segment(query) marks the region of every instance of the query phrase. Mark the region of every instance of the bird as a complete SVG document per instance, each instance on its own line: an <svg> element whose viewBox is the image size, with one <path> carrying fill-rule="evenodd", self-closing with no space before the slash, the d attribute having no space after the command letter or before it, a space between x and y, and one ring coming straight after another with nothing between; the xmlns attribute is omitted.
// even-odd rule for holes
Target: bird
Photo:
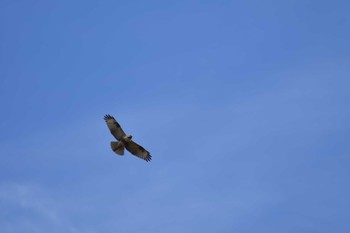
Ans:
<svg viewBox="0 0 350 233"><path fill-rule="evenodd" d="M118 141L112 141L111 140L110 145L113 151L117 154L123 156L124 154L124 148L125 148L132 154L148 162L151 161L152 157L150 153L140 145L133 141L132 139L132 135L126 135L126 134L123 130L120 125L115 119L114 117L108 114L104 115L104 119L111 133Z"/></svg>

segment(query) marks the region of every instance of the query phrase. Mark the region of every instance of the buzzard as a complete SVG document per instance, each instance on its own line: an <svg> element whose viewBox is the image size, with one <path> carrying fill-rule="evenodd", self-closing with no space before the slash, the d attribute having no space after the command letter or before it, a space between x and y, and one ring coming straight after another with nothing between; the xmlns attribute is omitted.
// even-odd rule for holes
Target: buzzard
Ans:
<svg viewBox="0 0 350 233"><path fill-rule="evenodd" d="M131 135L126 135L125 133L118 122L116 121L114 117L108 114L104 116L104 118L111 133L118 141L112 141L111 143L111 147L114 152L119 155L124 155L124 148L125 148L132 154L148 162L152 159L152 157L149 152L139 145L132 140L131 141L132 137Z"/></svg>

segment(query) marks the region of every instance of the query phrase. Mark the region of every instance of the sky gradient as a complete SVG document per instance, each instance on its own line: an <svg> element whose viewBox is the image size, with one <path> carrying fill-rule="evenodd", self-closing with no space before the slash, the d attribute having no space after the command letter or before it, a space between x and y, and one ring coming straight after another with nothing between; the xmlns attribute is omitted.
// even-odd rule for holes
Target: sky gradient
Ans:
<svg viewBox="0 0 350 233"><path fill-rule="evenodd" d="M302 233L350 233L350 168L350 42L350 1L277 0L219 1L42 1L5 0L0 2L0 130L0 232L5 233L63 232L72 233L132 233L141 232L150 233L255 232ZM152 153L153 161L147 163L127 153L124 157L116 156L108 145L113 139L102 118L105 114L113 115L132 138Z"/></svg>

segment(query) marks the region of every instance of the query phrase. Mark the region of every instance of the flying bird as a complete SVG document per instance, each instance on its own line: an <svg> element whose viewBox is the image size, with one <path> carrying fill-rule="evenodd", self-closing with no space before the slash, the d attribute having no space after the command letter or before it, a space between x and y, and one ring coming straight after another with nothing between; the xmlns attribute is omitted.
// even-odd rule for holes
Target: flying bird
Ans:
<svg viewBox="0 0 350 233"><path fill-rule="evenodd" d="M132 135L126 135L125 133L118 122L116 121L114 117L108 114L103 117L104 118L111 133L118 141L112 141L110 144L112 149L116 154L120 155L124 155L124 148L125 148L132 154L148 162L152 159L152 157L149 152L139 145L132 140Z"/></svg>

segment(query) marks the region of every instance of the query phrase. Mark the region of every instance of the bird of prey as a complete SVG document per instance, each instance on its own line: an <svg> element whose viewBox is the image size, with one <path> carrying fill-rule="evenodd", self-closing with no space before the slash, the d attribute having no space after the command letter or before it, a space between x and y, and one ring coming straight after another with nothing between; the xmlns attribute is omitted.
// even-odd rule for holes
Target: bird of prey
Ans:
<svg viewBox="0 0 350 233"><path fill-rule="evenodd" d="M118 141L112 141L110 145L112 149L116 154L120 155L124 155L124 148L125 148L132 154L148 162L152 159L152 157L148 151L144 149L144 148L133 141L131 135L126 135L125 133L118 122L116 121L114 117L108 114L104 116L104 118L111 133Z"/></svg>

